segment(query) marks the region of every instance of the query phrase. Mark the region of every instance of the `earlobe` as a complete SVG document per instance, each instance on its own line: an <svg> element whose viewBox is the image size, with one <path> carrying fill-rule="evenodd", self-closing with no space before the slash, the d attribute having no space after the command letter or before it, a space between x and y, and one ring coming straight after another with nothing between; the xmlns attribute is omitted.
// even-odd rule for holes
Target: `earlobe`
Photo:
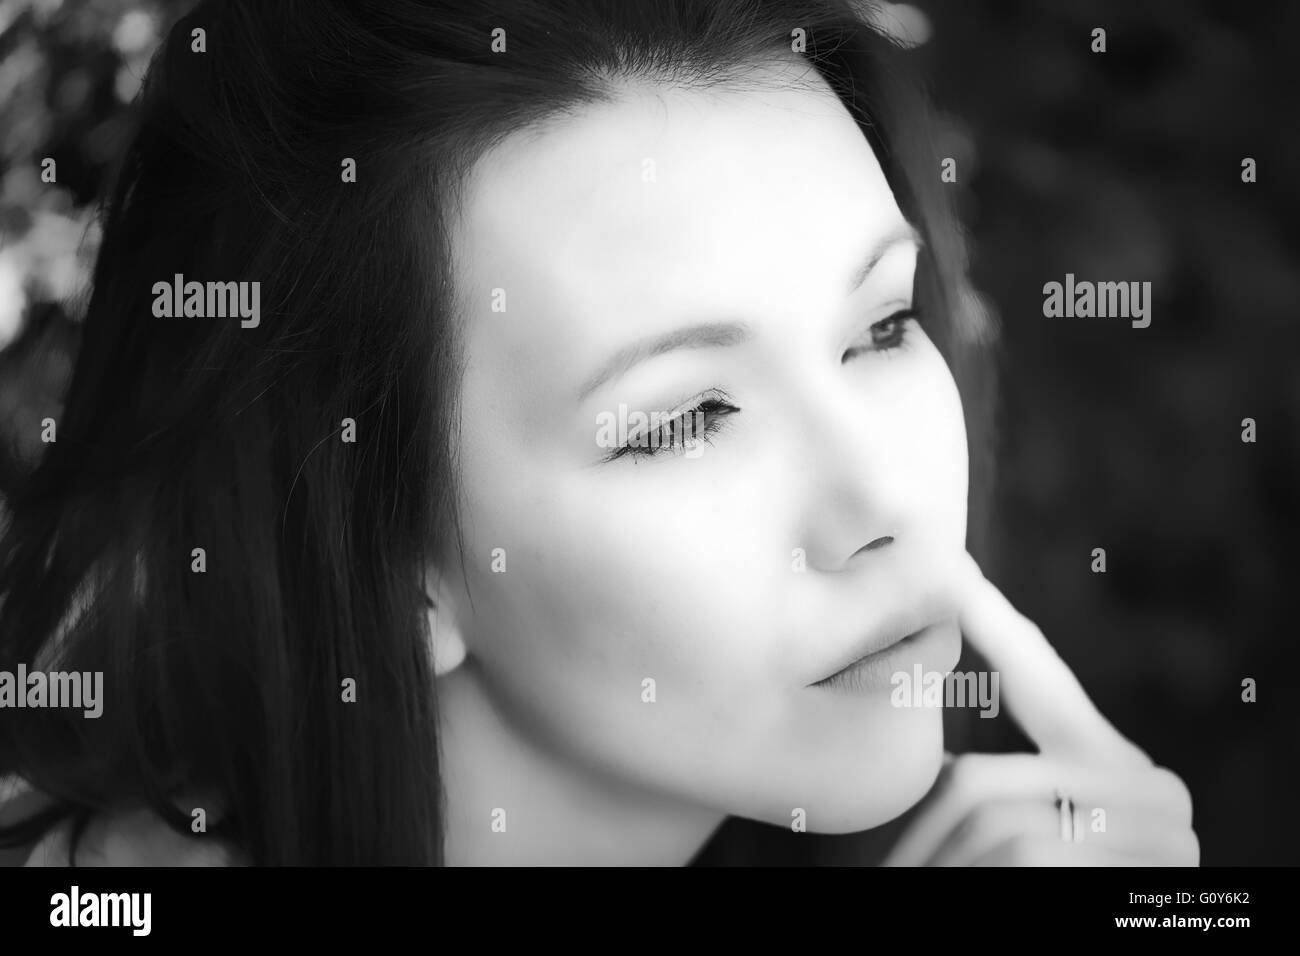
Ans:
<svg viewBox="0 0 1300 956"><path fill-rule="evenodd" d="M462 664L467 655L467 648L461 632L455 606L447 589L436 574L431 574L426 583L427 610L435 677L441 677L453 671Z"/></svg>

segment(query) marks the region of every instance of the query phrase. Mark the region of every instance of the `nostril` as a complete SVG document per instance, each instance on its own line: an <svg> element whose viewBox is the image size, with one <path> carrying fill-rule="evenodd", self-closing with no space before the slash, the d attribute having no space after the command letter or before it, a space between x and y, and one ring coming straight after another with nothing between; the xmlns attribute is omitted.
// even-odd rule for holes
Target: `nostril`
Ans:
<svg viewBox="0 0 1300 956"><path fill-rule="evenodd" d="M877 538L865 546L862 550L871 550L888 545L894 541L893 537L888 535Z"/></svg>

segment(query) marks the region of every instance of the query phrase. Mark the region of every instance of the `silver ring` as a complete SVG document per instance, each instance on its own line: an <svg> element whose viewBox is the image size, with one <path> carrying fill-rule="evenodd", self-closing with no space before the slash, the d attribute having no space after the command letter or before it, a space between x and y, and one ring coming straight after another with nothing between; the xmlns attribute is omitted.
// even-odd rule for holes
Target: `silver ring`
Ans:
<svg viewBox="0 0 1300 956"><path fill-rule="evenodd" d="M1076 815L1074 802L1069 795L1058 789L1055 796L1055 805L1058 811L1060 823L1060 837L1063 842L1072 843L1080 841L1081 835Z"/></svg>

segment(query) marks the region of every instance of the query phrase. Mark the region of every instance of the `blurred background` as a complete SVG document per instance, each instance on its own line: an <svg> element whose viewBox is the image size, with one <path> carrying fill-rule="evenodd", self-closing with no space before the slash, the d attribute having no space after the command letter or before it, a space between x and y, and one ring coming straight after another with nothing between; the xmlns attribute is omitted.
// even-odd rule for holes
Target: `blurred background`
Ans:
<svg viewBox="0 0 1300 956"><path fill-rule="evenodd" d="M1191 787L1204 865L1300 864L1300 720L1296 717L1300 631L1291 615L1300 568L1295 535L1300 528L1300 156L1294 38L1300 37L1300 5L1282 2L919 0L884 6L883 22L911 51L943 115L938 152L957 160L957 202L972 250L972 276L1002 328L998 468L992 517L971 544L990 578L1045 631L1109 719ZM161 35L191 4L185 0L0 0L0 487L39 457L42 418L56 417L74 351L97 239L93 203L125 134L124 113ZM812 837L741 821L729 821L696 861L702 865L783 862L861 863L876 860L905 819L857 838ZM1151 281L1151 327L1136 330L1124 319L1044 318L1042 286L1070 273L1082 280ZM973 710L947 713L951 750L1011 750L1027 746L1007 719L978 720ZM1092 29L1106 29L1106 53L1092 53ZM1242 420L1256 420L1257 442L1242 443ZM1245 678L1258 681L1257 702L1241 701ZM1106 549L1106 573L1089 570L1097 547ZM1242 159L1257 163L1257 182L1242 182ZM56 162L56 183L40 180L46 158Z"/></svg>

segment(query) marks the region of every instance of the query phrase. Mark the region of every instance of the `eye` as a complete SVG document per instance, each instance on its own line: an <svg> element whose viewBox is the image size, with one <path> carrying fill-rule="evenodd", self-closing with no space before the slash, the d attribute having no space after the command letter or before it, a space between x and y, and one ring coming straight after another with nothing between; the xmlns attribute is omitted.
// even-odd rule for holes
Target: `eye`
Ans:
<svg viewBox="0 0 1300 956"><path fill-rule="evenodd" d="M905 345L911 321L920 319L920 313L914 307L897 312L873 324L870 328L871 342L870 346L849 348L842 357L842 365L861 351L890 352Z"/></svg>
<svg viewBox="0 0 1300 956"><path fill-rule="evenodd" d="M723 418L741 411L719 390L715 390L711 396L695 402L692 406L678 413L654 414L651 428L629 436L626 442L602 459L607 462L626 457L634 459L655 457L664 454L680 454L699 441L708 442L723 426Z"/></svg>

